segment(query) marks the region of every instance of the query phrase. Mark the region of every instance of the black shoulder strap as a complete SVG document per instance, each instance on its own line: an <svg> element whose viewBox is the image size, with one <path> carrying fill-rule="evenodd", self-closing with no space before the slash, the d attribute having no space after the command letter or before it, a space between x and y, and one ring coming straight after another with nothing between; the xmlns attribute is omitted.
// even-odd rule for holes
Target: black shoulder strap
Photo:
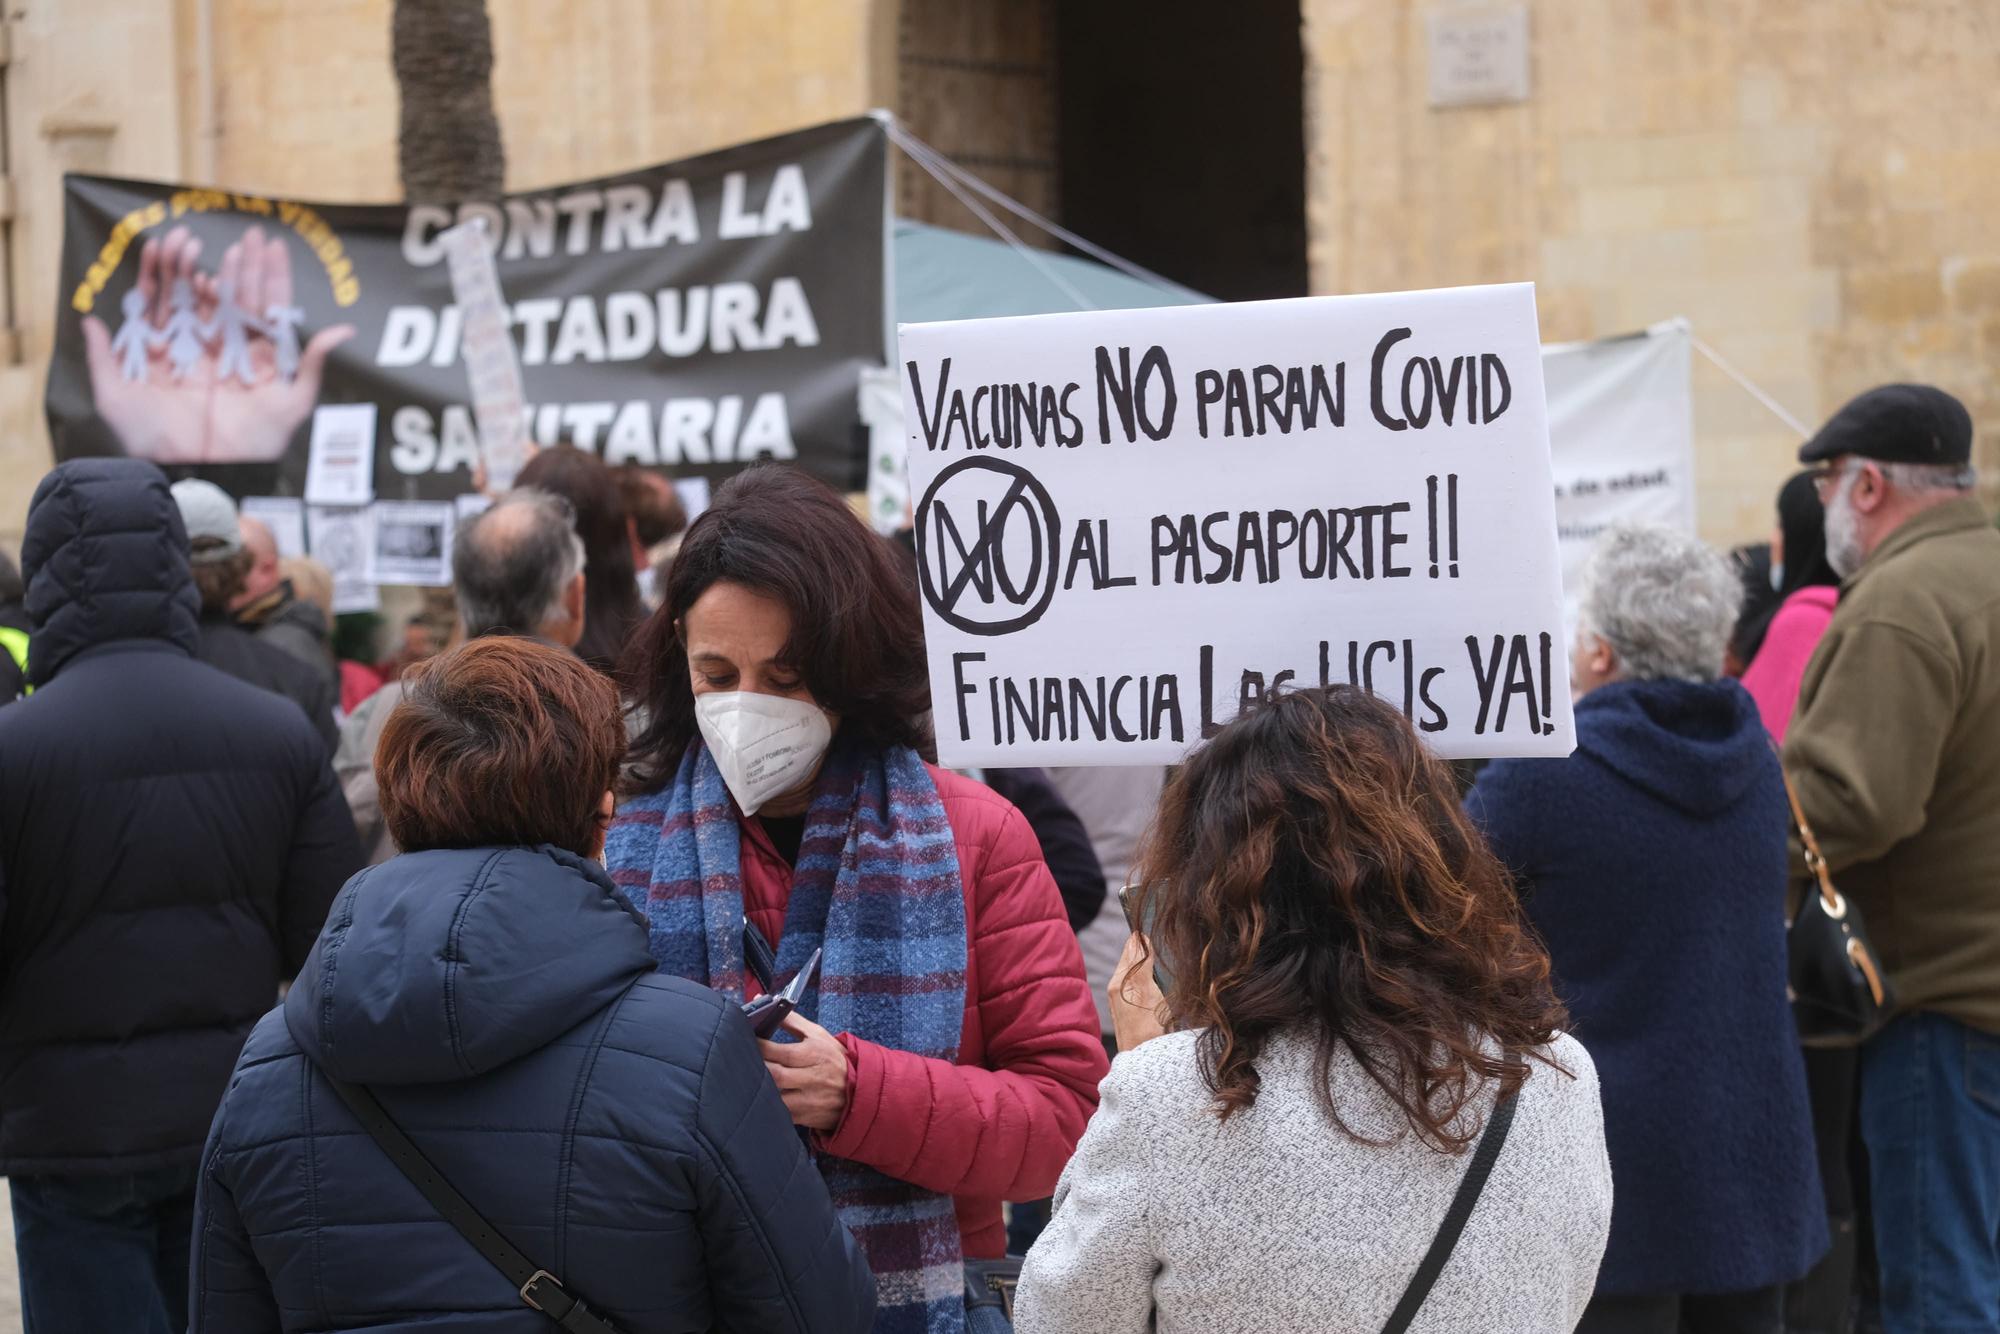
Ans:
<svg viewBox="0 0 2000 1334"><path fill-rule="evenodd" d="M1405 1334L1452 1254L1489 1177L1510 1130L1519 1095L1498 1100L1475 1149L1472 1159L1431 1245L1383 1329L1383 1334Z"/></svg>
<svg viewBox="0 0 2000 1334"><path fill-rule="evenodd" d="M333 1078L323 1070L319 1071L391 1161L425 1197L435 1210L514 1286L523 1301L570 1334L618 1334L614 1327L588 1309L582 1300L569 1294L555 1276L535 1265L494 1229L434 1167L388 1114L371 1090Z"/></svg>

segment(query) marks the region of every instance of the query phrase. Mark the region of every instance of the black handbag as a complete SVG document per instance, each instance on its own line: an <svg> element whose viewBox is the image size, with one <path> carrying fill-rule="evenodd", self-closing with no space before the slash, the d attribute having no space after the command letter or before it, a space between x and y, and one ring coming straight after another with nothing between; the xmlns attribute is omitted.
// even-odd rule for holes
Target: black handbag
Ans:
<svg viewBox="0 0 2000 1334"><path fill-rule="evenodd" d="M591 1310L580 1297L566 1290L556 1276L538 1266L513 1246L434 1168L392 1118L370 1090L334 1078L322 1069L321 1073L396 1168L417 1188L443 1219L451 1224L516 1290L522 1301L569 1334L619 1334L611 1323Z"/></svg>
<svg viewBox="0 0 2000 1334"><path fill-rule="evenodd" d="M1839 893L1792 784L1781 768L1786 792L1801 841L1805 863L1815 879L1788 927L1789 994L1801 1043L1806 1047L1835 1048L1857 1046L1886 1024L1895 1006L1894 995L1864 927L1858 906Z"/></svg>

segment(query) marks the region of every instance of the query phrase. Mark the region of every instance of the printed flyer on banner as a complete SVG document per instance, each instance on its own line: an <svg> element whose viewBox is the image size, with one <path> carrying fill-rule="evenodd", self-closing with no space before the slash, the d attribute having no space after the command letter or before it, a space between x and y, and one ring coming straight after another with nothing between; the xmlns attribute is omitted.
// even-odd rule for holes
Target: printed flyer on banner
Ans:
<svg viewBox="0 0 2000 1334"><path fill-rule="evenodd" d="M304 495L313 504L449 499L468 490L496 413L516 413L529 450L569 442L605 458L719 481L755 460L791 460L844 491L863 486L867 447L859 400L863 370L885 365L886 134L882 122L864 116L616 176L506 196L496 204L355 206L312 203L194 186L71 175L64 177L64 231L47 410L57 458L125 454L196 469L235 495ZM446 233L480 219L494 249L486 305L462 310L454 295ZM519 373L507 380L502 362L510 338ZM363 403L376 409L367 420L338 410Z"/></svg>
<svg viewBox="0 0 2000 1334"><path fill-rule="evenodd" d="M376 584L405 584L421 586L447 586L451 583L450 557L456 509L453 502L377 502L372 508L371 558L367 566L367 581Z"/></svg>
<svg viewBox="0 0 2000 1334"><path fill-rule="evenodd" d="M333 603L335 614L378 609L380 592L368 575L374 540L369 506L306 507L306 536L312 556L327 567L334 579Z"/></svg>
<svg viewBox="0 0 2000 1334"><path fill-rule="evenodd" d="M950 766L1173 763L1263 693L1285 687L1353 682L1397 704L1438 752L1451 757L1566 755L1574 747L1546 416L1533 287L1522 285L903 326L901 348L916 540L940 760Z"/></svg>

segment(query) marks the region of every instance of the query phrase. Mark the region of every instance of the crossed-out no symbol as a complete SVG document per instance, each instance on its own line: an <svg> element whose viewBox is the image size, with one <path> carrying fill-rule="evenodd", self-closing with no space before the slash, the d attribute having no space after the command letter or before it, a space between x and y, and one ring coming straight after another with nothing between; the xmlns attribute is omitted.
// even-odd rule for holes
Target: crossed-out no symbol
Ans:
<svg viewBox="0 0 2000 1334"><path fill-rule="evenodd" d="M1060 522L1051 497L1035 476L1016 464L973 456L944 467L927 489L915 513L915 533L922 591L932 610L950 625L974 635L995 636L1019 630L1040 620L1052 600L1058 575Z"/></svg>

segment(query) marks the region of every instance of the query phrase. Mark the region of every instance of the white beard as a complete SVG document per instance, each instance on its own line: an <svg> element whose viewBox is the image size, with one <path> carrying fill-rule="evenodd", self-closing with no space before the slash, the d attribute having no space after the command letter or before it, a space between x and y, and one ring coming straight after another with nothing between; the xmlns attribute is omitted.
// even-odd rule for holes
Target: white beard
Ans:
<svg viewBox="0 0 2000 1334"><path fill-rule="evenodd" d="M1857 475L1850 471L1840 480L1833 495L1824 505L1824 523L1827 560L1833 571L1844 580L1852 576L1861 566L1865 557L1858 529L1858 518L1851 504L1851 491Z"/></svg>

